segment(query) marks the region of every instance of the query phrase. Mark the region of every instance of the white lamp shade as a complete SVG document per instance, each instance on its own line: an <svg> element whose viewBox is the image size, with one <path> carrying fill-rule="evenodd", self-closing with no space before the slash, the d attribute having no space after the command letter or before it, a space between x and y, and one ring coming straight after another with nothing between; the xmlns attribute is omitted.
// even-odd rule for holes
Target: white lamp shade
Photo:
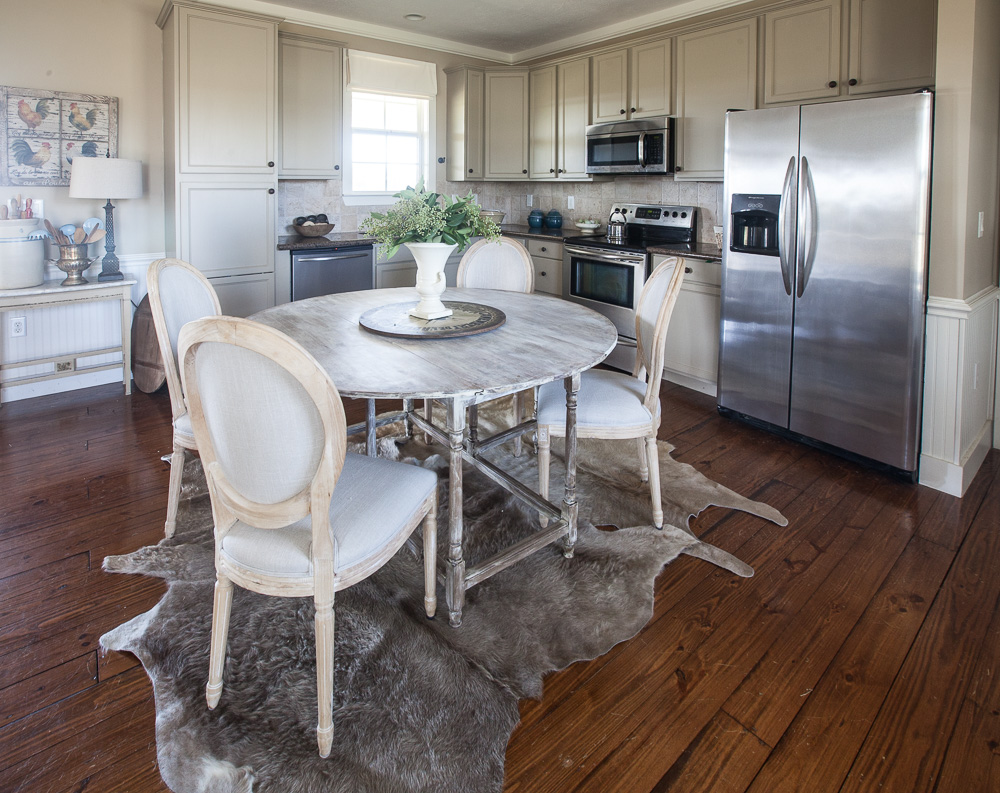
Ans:
<svg viewBox="0 0 1000 793"><path fill-rule="evenodd" d="M73 198L106 199L123 199L142 197L142 165L140 161L114 158L96 157L97 158L75 157L72 166L69 196Z"/></svg>

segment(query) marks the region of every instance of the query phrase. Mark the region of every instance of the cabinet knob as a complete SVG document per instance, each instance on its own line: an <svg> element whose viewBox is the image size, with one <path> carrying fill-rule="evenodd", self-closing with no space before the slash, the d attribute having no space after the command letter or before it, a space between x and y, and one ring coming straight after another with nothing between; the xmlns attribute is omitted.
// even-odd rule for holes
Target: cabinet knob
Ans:
<svg viewBox="0 0 1000 793"><path fill-rule="evenodd" d="M339 165L335 165L334 168L334 170L339 170L340 168L340 166Z"/></svg>
<svg viewBox="0 0 1000 793"><path fill-rule="evenodd" d="M269 188L268 191L269 194L273 194L275 193L275 189L273 188Z"/></svg>
<svg viewBox="0 0 1000 793"><path fill-rule="evenodd" d="M522 172L522 174L527 174L527 170L525 169L523 169Z"/></svg>
<svg viewBox="0 0 1000 793"><path fill-rule="evenodd" d="M468 171L470 174L473 173L473 169L471 168L469 168Z"/></svg>
<svg viewBox="0 0 1000 793"><path fill-rule="evenodd" d="M273 161L269 161L268 163L268 167L274 167L274 163Z"/></svg>
<svg viewBox="0 0 1000 793"><path fill-rule="evenodd" d="M544 252L548 249L547 248L543 246L539 249L543 252Z"/></svg>
<svg viewBox="0 0 1000 793"><path fill-rule="evenodd" d="M540 274L541 277L545 277L547 276L547 272L545 271L541 271Z"/></svg>
<svg viewBox="0 0 1000 793"><path fill-rule="evenodd" d="M687 274L689 274L693 272L693 270L691 267L687 266L685 266L684 271Z"/></svg>
<svg viewBox="0 0 1000 793"><path fill-rule="evenodd" d="M675 172L680 172L683 170L682 166L678 165L676 166L675 167Z"/></svg>
<svg viewBox="0 0 1000 793"><path fill-rule="evenodd" d="M637 109L635 107L631 107L629 112L631 113L635 113Z"/></svg>
<svg viewBox="0 0 1000 793"><path fill-rule="evenodd" d="M830 88L836 88L838 84L836 80L831 80L828 84L829 89Z"/></svg>
<svg viewBox="0 0 1000 793"><path fill-rule="evenodd" d="M554 169L550 168L549 171L550 173L554 173L555 171Z"/></svg>
<svg viewBox="0 0 1000 793"><path fill-rule="evenodd" d="M858 84L858 80L854 78L851 78L848 82L849 86L855 86Z"/></svg>
<svg viewBox="0 0 1000 793"><path fill-rule="evenodd" d="M622 115L626 114L626 110L624 109L620 109L620 114Z"/></svg>
<svg viewBox="0 0 1000 793"><path fill-rule="evenodd" d="M437 161L438 161L439 164L444 164L446 160L445 161L445 157L439 157Z"/></svg>
<svg viewBox="0 0 1000 793"><path fill-rule="evenodd" d="M565 171L565 170L560 168L558 171L560 173L564 173Z"/></svg>

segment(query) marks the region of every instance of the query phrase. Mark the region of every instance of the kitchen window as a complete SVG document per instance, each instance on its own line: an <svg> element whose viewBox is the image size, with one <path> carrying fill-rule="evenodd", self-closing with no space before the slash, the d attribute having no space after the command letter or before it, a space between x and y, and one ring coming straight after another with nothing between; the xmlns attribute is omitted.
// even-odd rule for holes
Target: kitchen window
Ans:
<svg viewBox="0 0 1000 793"><path fill-rule="evenodd" d="M344 123L345 169L343 191L345 204L374 204L394 202L393 195L408 186L414 186L422 176L428 187L433 189L433 121L436 90L436 64L349 50L347 56Z"/></svg>

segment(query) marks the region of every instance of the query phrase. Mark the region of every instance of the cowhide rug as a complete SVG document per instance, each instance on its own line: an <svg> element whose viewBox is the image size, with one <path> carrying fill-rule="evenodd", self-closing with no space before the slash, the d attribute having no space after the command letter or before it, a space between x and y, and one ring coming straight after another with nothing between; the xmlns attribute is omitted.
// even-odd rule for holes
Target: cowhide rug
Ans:
<svg viewBox="0 0 1000 793"><path fill-rule="evenodd" d="M249 791L292 793L483 793L502 790L506 743L519 718L518 699L541 696L544 674L595 657L635 635L651 618L654 578L681 552L709 560L745 577L753 571L737 558L699 540L686 529L690 518L712 504L743 510L785 526L779 511L744 498L669 458L669 445L660 442L660 466L666 524L661 532L651 526L647 485L638 483L635 443L581 441L579 466L580 530L574 557L567 559L552 545L468 591L461 628L449 628L441 586L438 619L428 621L422 613L422 567L405 547L380 572L335 596L335 740L330 758L319 758L315 741L316 701L312 600L268 597L235 588L223 697L214 712L206 708L205 696L214 577L210 505L197 459L185 473L185 494L174 538L104 562L105 570L159 576L170 586L155 608L101 637L102 647L135 653L153 681L158 761L163 780L176 793L242 793ZM464 476L467 558L482 559L536 527L537 519L486 478L467 469ZM446 464L417 438L400 445L391 437L382 437L379 452L437 469L442 477L439 531L447 532ZM538 479L530 444L518 459L504 446L492 453L495 460L533 486ZM558 503L563 468L554 447L551 499ZM596 529L607 524L623 527L616 532ZM489 426L492 414L486 409L481 422Z"/></svg>

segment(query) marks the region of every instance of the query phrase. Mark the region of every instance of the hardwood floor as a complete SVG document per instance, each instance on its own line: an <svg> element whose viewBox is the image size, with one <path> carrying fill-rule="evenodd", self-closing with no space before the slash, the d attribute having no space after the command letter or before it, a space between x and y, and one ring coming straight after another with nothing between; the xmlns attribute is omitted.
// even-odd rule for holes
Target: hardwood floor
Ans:
<svg viewBox="0 0 1000 793"><path fill-rule="evenodd" d="M1000 457L994 449L963 500L900 482L823 453L717 416L712 398L667 384L662 437L677 446L673 455L734 490L774 505L790 519L784 529L745 514L711 507L691 523L696 533L754 565L756 576L745 580L685 555L659 575L654 617L640 635L593 661L548 676L542 701L525 701L507 752L506 793L809 791L1000 791ZM146 675L130 655L99 653L100 634L155 605L165 588L159 580L101 572L103 556L133 550L162 538L168 468L159 458L171 450L167 393L124 395L113 385L3 405L0 409L0 475L4 493L0 514L0 793L164 792L156 767L152 694ZM349 405L349 420L361 419L361 404Z"/></svg>

